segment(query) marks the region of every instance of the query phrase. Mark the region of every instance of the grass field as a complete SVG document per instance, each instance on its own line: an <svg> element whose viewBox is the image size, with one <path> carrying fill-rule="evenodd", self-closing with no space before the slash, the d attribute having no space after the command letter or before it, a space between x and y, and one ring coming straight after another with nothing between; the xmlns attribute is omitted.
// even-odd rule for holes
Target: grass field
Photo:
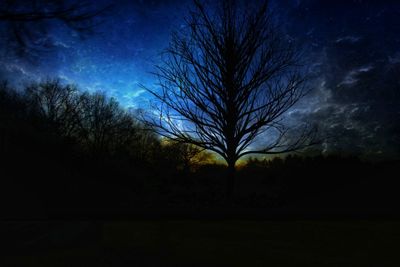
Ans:
<svg viewBox="0 0 400 267"><path fill-rule="evenodd" d="M117 222L104 222L98 241L94 242L76 243L65 246L27 249L13 252L3 256L1 266L144 266L400 266L400 222L391 221L204 221L121 221Z"/></svg>

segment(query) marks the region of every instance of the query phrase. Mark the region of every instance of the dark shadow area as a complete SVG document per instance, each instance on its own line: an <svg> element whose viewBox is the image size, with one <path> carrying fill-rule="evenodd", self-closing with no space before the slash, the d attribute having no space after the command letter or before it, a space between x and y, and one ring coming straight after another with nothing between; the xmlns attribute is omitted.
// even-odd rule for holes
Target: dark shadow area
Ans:
<svg viewBox="0 0 400 267"><path fill-rule="evenodd" d="M208 266L263 266L268 264L280 266L369 266L373 265L398 266L397 248L399 229L399 222L379 221L253 221L229 220L225 221L157 220L155 221L135 221L103 222L100 227L98 222L68 222L14 223L11 227L4 223L0 224L2 230L6 227L25 235L18 242L16 249L10 250L13 241L3 250L4 254L0 260L1 266Z"/></svg>

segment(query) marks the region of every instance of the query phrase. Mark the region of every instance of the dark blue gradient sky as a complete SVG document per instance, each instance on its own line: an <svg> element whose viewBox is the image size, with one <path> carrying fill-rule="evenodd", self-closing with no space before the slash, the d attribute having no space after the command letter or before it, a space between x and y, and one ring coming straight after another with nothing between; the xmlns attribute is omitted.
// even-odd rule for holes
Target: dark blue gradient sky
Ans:
<svg viewBox="0 0 400 267"><path fill-rule="evenodd" d="M399 157L400 150L400 1L361 1L275 0L270 3L276 19L286 34L303 47L305 59L308 63L314 77L310 84L312 91L286 115L289 122L296 123L307 121L318 124L321 132L334 138L322 145L321 150L380 157ZM160 63L160 54L168 45L171 32L184 26L184 17L192 1L163 1L127 0L113 2L113 6L102 19L103 23L96 28L97 33L83 40L72 31L55 23L45 38L54 47L49 51L34 56L35 58L16 56L4 41L0 42L2 49L0 55L0 78L9 80L17 86L48 77L58 77L66 82L77 84L82 90L103 91L116 98L123 106L132 108L147 107L150 100L149 95L138 85L142 84L152 88L157 85L152 73L155 64ZM108 4L107 0L95 1L99 6ZM0 34L6 35L7 31L1 30Z"/></svg>

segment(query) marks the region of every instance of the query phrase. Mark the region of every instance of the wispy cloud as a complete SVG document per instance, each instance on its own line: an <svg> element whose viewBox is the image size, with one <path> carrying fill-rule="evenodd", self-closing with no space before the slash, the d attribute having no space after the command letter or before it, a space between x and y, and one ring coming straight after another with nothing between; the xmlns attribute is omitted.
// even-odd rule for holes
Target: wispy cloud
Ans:
<svg viewBox="0 0 400 267"><path fill-rule="evenodd" d="M352 85L358 82L358 75L362 73L365 73L371 71L374 67L371 65L366 65L352 70L348 72L344 78L338 85L338 86L347 85L347 86Z"/></svg>
<svg viewBox="0 0 400 267"><path fill-rule="evenodd" d="M129 98L136 98L140 96L141 95L147 91L144 89L138 89L140 90L133 91L128 93L124 95L124 97Z"/></svg>
<svg viewBox="0 0 400 267"><path fill-rule="evenodd" d="M400 51L396 53L392 56L390 56L388 57L389 63L394 64L396 64L400 63Z"/></svg>
<svg viewBox="0 0 400 267"><path fill-rule="evenodd" d="M350 36L345 36L337 38L335 42L338 43L349 43L353 44L356 43L361 40L361 37L355 36L354 36L348 35Z"/></svg>

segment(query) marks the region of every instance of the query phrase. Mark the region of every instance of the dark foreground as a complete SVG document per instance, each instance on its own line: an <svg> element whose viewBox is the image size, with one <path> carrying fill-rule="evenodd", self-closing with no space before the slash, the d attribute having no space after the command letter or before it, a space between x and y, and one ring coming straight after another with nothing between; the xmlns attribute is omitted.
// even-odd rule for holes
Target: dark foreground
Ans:
<svg viewBox="0 0 400 267"><path fill-rule="evenodd" d="M210 266L400 266L400 260L398 253L400 238L400 221L349 220L345 221L228 221L200 221L186 220L174 221L160 220L158 221L70 222L1 222L3 252L7 252L1 259L1 266Z"/></svg>

